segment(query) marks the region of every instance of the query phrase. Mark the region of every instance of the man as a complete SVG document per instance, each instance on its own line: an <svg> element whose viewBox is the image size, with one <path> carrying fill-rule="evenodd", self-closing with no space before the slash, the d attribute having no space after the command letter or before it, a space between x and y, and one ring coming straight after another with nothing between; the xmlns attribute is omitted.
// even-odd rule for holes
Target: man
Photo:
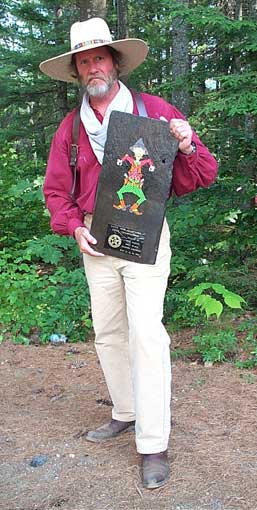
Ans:
<svg viewBox="0 0 257 510"><path fill-rule="evenodd" d="M113 403L112 418L110 422L87 433L88 441L101 442L119 435L135 426L137 450L142 456L143 486L150 489L162 486L167 482L169 474L167 451L170 429L170 392L171 374L169 344L169 337L162 323L163 303L170 267L170 245L169 230L165 219L155 265L141 264L104 255L94 250L97 240L90 234L97 184L103 156L109 117L112 110L138 114L135 95L118 79L118 75L126 75L138 66L146 57L148 49L145 43L138 39L112 41L109 29L104 20L95 18L82 22L75 23L71 28L71 51L42 63L40 67L43 72L53 78L69 82L79 81L85 91L80 111L80 124L78 166L78 178L75 190L75 201L69 195L74 181L70 164L71 131L75 112L71 112L62 122L53 139L44 186L44 192L47 206L50 212L52 229L59 234L74 236L83 255L86 274L91 296L93 322L95 331L97 351ZM171 134L179 141L179 150L174 162L172 189L178 196L191 192L201 186L206 187L215 179L217 163L179 111L159 97L141 94L149 118L168 120Z"/></svg>

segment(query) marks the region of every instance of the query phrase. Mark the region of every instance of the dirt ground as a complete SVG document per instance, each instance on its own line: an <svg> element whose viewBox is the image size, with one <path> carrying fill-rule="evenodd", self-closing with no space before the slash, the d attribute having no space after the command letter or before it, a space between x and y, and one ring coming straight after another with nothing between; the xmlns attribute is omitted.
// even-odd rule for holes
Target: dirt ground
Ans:
<svg viewBox="0 0 257 510"><path fill-rule="evenodd" d="M207 367L195 362L176 361L173 366L172 432L169 447L171 470L171 480L167 486L151 491L141 488L140 457L135 451L134 434L130 432L101 445L88 443L83 436L86 431L107 421L111 414L109 397L95 353L93 342L85 344L65 344L61 346L20 346L5 342L0 347L0 450L1 454L0 477L0 510L235 510L257 510L257 371L247 371L239 370L229 363ZM47 455L46 462L37 468L30 465L31 460L37 455Z"/></svg>

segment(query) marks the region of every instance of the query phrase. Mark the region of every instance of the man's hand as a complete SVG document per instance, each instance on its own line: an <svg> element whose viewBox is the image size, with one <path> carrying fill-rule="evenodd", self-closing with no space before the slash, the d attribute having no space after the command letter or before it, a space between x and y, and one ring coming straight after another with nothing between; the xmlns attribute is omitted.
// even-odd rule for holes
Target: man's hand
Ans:
<svg viewBox="0 0 257 510"><path fill-rule="evenodd" d="M192 148L191 144L192 140L192 129L190 125L187 121L180 119L171 119L170 124L170 131L173 136L179 141L179 150L184 153L188 155L192 153Z"/></svg>
<svg viewBox="0 0 257 510"><path fill-rule="evenodd" d="M96 251L91 247L89 243L93 244L97 244L97 240L90 234L89 230L85 227L77 227L74 232L74 235L77 242L79 246L80 250L81 253L85 253L94 256L103 256L105 255Z"/></svg>

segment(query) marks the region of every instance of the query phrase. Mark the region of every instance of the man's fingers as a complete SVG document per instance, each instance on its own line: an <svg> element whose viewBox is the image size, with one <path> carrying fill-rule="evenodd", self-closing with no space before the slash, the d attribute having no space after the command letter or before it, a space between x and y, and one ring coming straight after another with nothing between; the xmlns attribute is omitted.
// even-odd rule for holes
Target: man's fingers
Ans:
<svg viewBox="0 0 257 510"><path fill-rule="evenodd" d="M82 254L83 253L93 256L100 257L104 256L104 254L99 252L98 252L92 248L91 247L89 244L85 248L80 250Z"/></svg>
<svg viewBox="0 0 257 510"><path fill-rule="evenodd" d="M90 254L88 255L97 256L103 256L105 255L99 252L98 252L92 248L88 242L84 239L79 243L79 246L81 253ZM91 237L93 237L92 235Z"/></svg>
<svg viewBox="0 0 257 510"><path fill-rule="evenodd" d="M170 124L170 130L173 135L180 141L184 140L186 138L191 136L192 132L192 131L191 127L187 121L180 119L171 119Z"/></svg>
<svg viewBox="0 0 257 510"><path fill-rule="evenodd" d="M91 244L95 245L96 243L97 245L97 240L90 234L89 230L85 227L80 227L76 229L75 233L75 237L80 249L81 253L90 254L88 255L97 256L103 256L105 255L101 253L94 250L90 245Z"/></svg>
<svg viewBox="0 0 257 510"><path fill-rule="evenodd" d="M97 240L91 235L89 231L88 230L86 234L83 234L83 236L89 243L93 244L97 244Z"/></svg>

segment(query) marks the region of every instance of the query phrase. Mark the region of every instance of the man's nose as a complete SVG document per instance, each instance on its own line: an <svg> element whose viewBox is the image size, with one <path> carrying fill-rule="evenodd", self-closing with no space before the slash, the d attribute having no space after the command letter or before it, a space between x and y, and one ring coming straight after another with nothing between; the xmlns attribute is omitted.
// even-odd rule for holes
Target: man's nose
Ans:
<svg viewBox="0 0 257 510"><path fill-rule="evenodd" d="M99 71L98 66L99 65L95 62L93 61L89 63L89 73L94 74L98 72Z"/></svg>

